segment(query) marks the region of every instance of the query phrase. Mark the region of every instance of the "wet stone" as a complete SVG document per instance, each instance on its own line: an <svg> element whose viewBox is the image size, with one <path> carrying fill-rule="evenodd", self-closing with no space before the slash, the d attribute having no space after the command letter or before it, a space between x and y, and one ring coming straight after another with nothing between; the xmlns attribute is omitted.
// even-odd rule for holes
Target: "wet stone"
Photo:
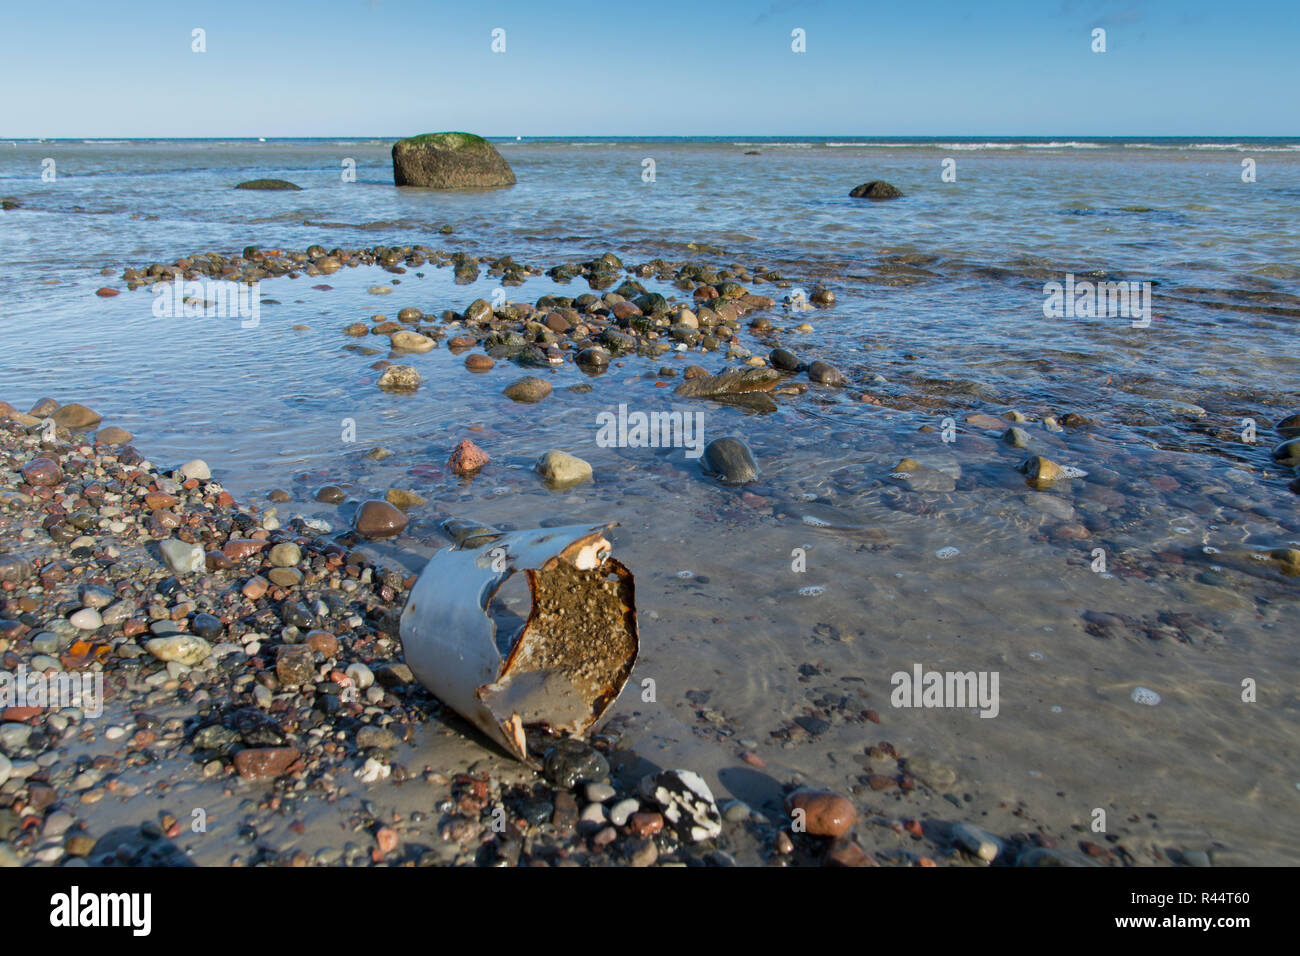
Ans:
<svg viewBox="0 0 1300 956"><path fill-rule="evenodd" d="M545 778L556 787L565 790L573 790L580 781L600 781L609 775L609 765L603 755L581 740L567 738L556 742L546 754L543 771Z"/></svg>
<svg viewBox="0 0 1300 956"><path fill-rule="evenodd" d="M742 484L752 481L759 476L760 470L750 450L743 440L736 437L729 436L713 440L706 446L700 463L705 472L728 484Z"/></svg>

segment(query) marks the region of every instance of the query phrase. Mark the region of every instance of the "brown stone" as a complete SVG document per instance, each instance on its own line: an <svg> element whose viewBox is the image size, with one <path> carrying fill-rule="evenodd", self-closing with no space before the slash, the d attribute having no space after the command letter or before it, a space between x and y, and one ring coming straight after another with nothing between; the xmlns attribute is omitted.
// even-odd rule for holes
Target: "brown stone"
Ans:
<svg viewBox="0 0 1300 956"><path fill-rule="evenodd" d="M649 837L663 830L663 819L661 814L657 812L643 812L634 813L628 821L627 828L630 833L637 837Z"/></svg>
<svg viewBox="0 0 1300 956"><path fill-rule="evenodd" d="M145 506L152 510L173 508L179 503L179 499L175 496L161 491L156 491L146 494L145 499Z"/></svg>
<svg viewBox="0 0 1300 956"><path fill-rule="evenodd" d="M462 441L452 453L448 461L448 467L454 473L460 475L470 475L475 474L490 461L490 457L480 448L468 439Z"/></svg>
<svg viewBox="0 0 1300 956"><path fill-rule="evenodd" d="M827 849L822 862L822 866L835 867L873 867L877 865L856 842L847 837L841 837L833 841Z"/></svg>
<svg viewBox="0 0 1300 956"><path fill-rule="evenodd" d="M53 413L52 417L56 425L75 430L83 430L93 428L99 424L101 416L86 406L75 403L70 403L59 408Z"/></svg>
<svg viewBox="0 0 1300 956"><path fill-rule="evenodd" d="M247 580L240 591L247 598L251 600L257 600L266 594L269 587L269 581L259 575L254 575Z"/></svg>
<svg viewBox="0 0 1300 956"><path fill-rule="evenodd" d="M266 779L281 776L299 759L299 751L291 747L279 747L275 748L253 748L242 750L234 756L234 764L239 775L247 779Z"/></svg>
<svg viewBox="0 0 1300 956"><path fill-rule="evenodd" d="M42 457L34 459L22 467L21 471L24 481L31 485L38 486L53 486L63 481L63 474L60 468L52 459Z"/></svg>
<svg viewBox="0 0 1300 956"><path fill-rule="evenodd" d="M277 650L276 663L276 675L283 686L294 687L312 682L315 675L314 652L310 646L303 644L281 645Z"/></svg>
<svg viewBox="0 0 1300 956"><path fill-rule="evenodd" d="M847 833L858 819L858 813L848 799L832 791L802 790L792 793L786 800L786 810L792 814L802 810L804 831L814 836L839 837Z"/></svg>
<svg viewBox="0 0 1300 956"><path fill-rule="evenodd" d="M230 539L222 547L222 553L233 562L241 561L258 553L266 547L268 542L264 540L246 539Z"/></svg>
<svg viewBox="0 0 1300 956"><path fill-rule="evenodd" d="M464 365L467 369L474 372L481 372L489 370L494 367L495 361L487 355L479 353L474 353L466 357Z"/></svg>
<svg viewBox="0 0 1300 956"><path fill-rule="evenodd" d="M332 658L337 656L339 649L339 641L334 635L326 631L315 630L308 633L305 639L306 645L314 651L321 653L325 658Z"/></svg>
<svg viewBox="0 0 1300 956"><path fill-rule="evenodd" d="M131 433L119 427L111 426L98 430L94 442L99 445L114 446L128 444L134 437Z"/></svg>
<svg viewBox="0 0 1300 956"><path fill-rule="evenodd" d="M401 534L408 522L407 516L399 509L387 501L376 499L366 500L358 509L354 521L355 530L364 537L372 539L392 537Z"/></svg>

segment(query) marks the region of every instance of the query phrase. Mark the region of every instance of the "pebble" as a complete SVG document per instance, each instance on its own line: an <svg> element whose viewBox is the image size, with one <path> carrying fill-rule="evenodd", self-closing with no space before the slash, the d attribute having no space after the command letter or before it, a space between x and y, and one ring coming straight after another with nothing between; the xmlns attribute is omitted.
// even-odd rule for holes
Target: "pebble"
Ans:
<svg viewBox="0 0 1300 956"><path fill-rule="evenodd" d="M1134 689L1131 694L1131 700L1136 703L1147 706L1156 706L1160 704L1162 699L1158 693L1146 687L1139 686Z"/></svg>
<svg viewBox="0 0 1300 956"><path fill-rule="evenodd" d="M537 460L535 467L546 483L557 489L567 489L591 480L593 476L592 466L584 460L561 451L548 451Z"/></svg>
<svg viewBox="0 0 1300 956"><path fill-rule="evenodd" d="M204 550L199 546L191 544L172 538L160 542L158 546L164 565L175 574L189 574L204 570L206 567Z"/></svg>
<svg viewBox="0 0 1300 956"><path fill-rule="evenodd" d="M69 618L70 623L79 630L90 631L97 630L103 623L102 618L99 611L88 607L73 613Z"/></svg>
<svg viewBox="0 0 1300 956"><path fill-rule="evenodd" d="M584 796L588 802L604 803L616 795L615 789L607 783L599 782L590 782L584 788Z"/></svg>
<svg viewBox="0 0 1300 956"><path fill-rule="evenodd" d="M799 811L802 818L804 832L821 837L839 837L849 832L858 819L857 810L848 799L832 791L816 790L797 790L785 799L786 810L793 816Z"/></svg>
<svg viewBox="0 0 1300 956"><path fill-rule="evenodd" d="M624 826L632 815L640 809L640 801L634 798L628 798L615 803L609 810L609 821L616 826Z"/></svg>
<svg viewBox="0 0 1300 956"><path fill-rule="evenodd" d="M409 520L404 512L387 501L378 499L372 499L362 503L358 509L354 521L354 527L361 536L370 539L377 539L391 537L401 534L405 529Z"/></svg>
<svg viewBox="0 0 1300 956"><path fill-rule="evenodd" d="M375 682L374 674L368 666L359 662L354 662L347 667L345 671L346 676L351 679L358 689L363 691L370 687Z"/></svg>
<svg viewBox="0 0 1300 956"><path fill-rule="evenodd" d="M1001 841L987 831L971 824L962 822L954 825L952 829L953 840L977 858L991 863L999 854L1002 848Z"/></svg>
<svg viewBox="0 0 1300 956"><path fill-rule="evenodd" d="M211 647L206 640L190 635L174 635L176 636L152 638L145 643L145 648L156 658L166 662L177 661L191 667L200 663L210 654Z"/></svg>
<svg viewBox="0 0 1300 956"><path fill-rule="evenodd" d="M185 479L192 479L200 481L208 481L211 477L211 472L209 466L201 459L194 459L181 465L178 469Z"/></svg>
<svg viewBox="0 0 1300 956"><path fill-rule="evenodd" d="M302 560L301 550L297 544L287 542L278 544L272 547L268 555L268 560L275 568L287 568L295 566Z"/></svg>

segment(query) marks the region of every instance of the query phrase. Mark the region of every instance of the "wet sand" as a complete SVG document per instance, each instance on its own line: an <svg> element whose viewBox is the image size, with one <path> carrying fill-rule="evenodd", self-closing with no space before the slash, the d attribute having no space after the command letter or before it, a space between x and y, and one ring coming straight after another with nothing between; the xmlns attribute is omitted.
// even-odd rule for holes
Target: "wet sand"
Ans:
<svg viewBox="0 0 1300 956"><path fill-rule="evenodd" d="M343 337L344 326L411 305L446 327L428 301L458 311L497 286L495 276L456 286L426 266L432 296L415 275L359 266L315 281L267 279L260 339L216 319L190 359L197 370L224 367L217 356L241 354L240 375L159 382L130 369L123 387L74 396L139 434L138 444L169 461L203 455L237 499L346 528L357 500L400 487L425 497L402 537L358 549L406 581L446 539L439 528L446 517L472 517L503 529L616 521L615 552L637 575L643 654L600 739L623 794L654 766L699 770L718 798L748 804L717 844L655 846L661 862L819 862L829 855L827 840L788 832L784 793L798 783L846 794L858 810L855 863L977 862L955 844L950 825L968 820L1004 840L998 862L1294 863L1295 651L1291 640L1295 579L1274 553L1296 545L1291 473L1267 458L1287 396L1224 397L1211 377L1178 390L1125 377L1123 353L996 364L993 356L943 357L944 372L926 374L925 336L885 318L869 338L836 327L836 309L791 313L778 304L737 316L737 346L760 358L775 344L838 365L848 384L830 388L793 374L803 394L777 395L777 410L764 416L702 400L708 438L742 436L763 472L742 489L712 481L679 449L599 448L596 416L622 402L647 411L687 404L671 396L689 363L717 372L727 363L717 351L623 357L593 378L566 361L555 371L516 368L503 353L489 373L472 375L446 347L391 359L420 369L425 384L408 396L375 388L388 341ZM125 786L167 790L175 843L200 863L372 861L383 824L401 837L384 862L492 862L515 854L487 825L501 786L534 778L484 745L416 687L398 693L400 742L378 761L411 777L357 783L367 750L349 742L272 784L238 781L228 760L206 781L202 761L168 752L194 735L194 705L174 698L177 683L144 702L163 733L116 754L98 728L138 721L136 699L55 747L61 769L80 752L106 757ZM891 675L914 668L999 673L1001 707L993 720L966 710L891 707ZM576 826L568 838L523 830L524 860L629 861L643 839L619 828L607 853ZM97 842L117 826L138 827L140 805L109 795L89 805L61 780L56 790ZM591 461L596 480L562 493L550 492L530 469L539 454L557 448ZM471 482L446 472L446 455L469 436L494 458ZM144 287L94 304L129 335L150 294ZM1087 472L1037 489L1017 468L1032 453ZM512 403L500 390L528 374L547 375L555 391L536 406ZM530 276L511 300L589 290ZM183 823L197 805L216 810L220 825L195 835ZM779 302L792 280L752 282L743 283ZM1256 446L1235 437L1241 413L1259 420ZM1022 415L1027 448L1012 448L1002 435ZM346 491L342 507L314 500L326 483ZM841 305L863 294L860 284L835 283ZM39 606L55 615L73 580ZM691 301L666 278L646 286ZM357 441L340 441L342 419L356 421ZM1139 687L1159 693L1157 707L1133 699ZM1244 679L1257 681L1257 700L1242 701ZM6 783L15 801L31 804L29 791ZM464 771L487 776L485 786L454 777ZM48 844L18 843L19 860ZM363 455L376 445L392 452L380 462ZM250 394L247 379L281 383ZM643 679L654 680L655 701L642 699ZM401 608L398 589L377 604ZM259 837L241 843L245 817ZM899 479L907 457L923 468ZM105 342L94 361L115 361ZM749 327L766 314L771 332ZM1103 808L1106 830L1090 828ZM1134 343L1133 362L1151 359Z"/></svg>

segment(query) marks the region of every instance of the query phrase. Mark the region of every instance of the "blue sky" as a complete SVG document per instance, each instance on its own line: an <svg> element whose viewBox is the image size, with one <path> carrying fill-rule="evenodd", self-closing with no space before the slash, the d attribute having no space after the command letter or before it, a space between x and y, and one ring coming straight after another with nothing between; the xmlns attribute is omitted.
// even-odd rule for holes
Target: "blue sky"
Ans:
<svg viewBox="0 0 1300 956"><path fill-rule="evenodd" d="M65 1L59 4L9 4L0 21L0 138L176 136L394 136L439 129L465 129L489 135L1116 135L1300 135L1300 4L1292 0L1099 0L752 0L572 0L470 3L405 0L224 1L219 3ZM191 53L191 30L206 29L207 53ZM1107 29L1107 53L1090 51L1094 27ZM805 30L807 52L791 52L791 30ZM491 52L493 28L505 29L505 53Z"/></svg>

